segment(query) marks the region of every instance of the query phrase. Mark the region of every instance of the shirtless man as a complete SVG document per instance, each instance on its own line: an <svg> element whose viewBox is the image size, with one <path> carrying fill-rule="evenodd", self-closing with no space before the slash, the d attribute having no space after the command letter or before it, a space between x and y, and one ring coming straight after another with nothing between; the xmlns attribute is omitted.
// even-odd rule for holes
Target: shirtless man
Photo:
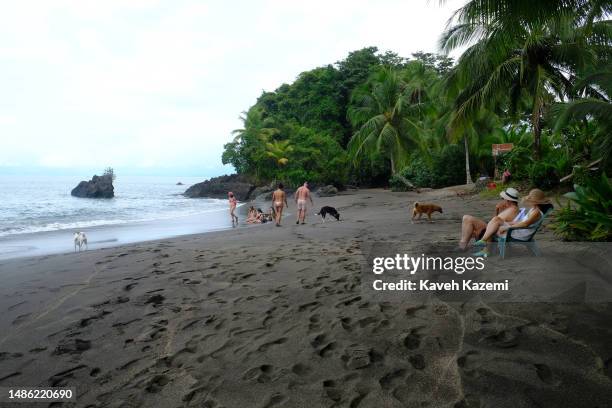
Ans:
<svg viewBox="0 0 612 408"><path fill-rule="evenodd" d="M295 193L295 199L298 211L297 216L296 224L305 224L305 219L307 206L306 205L306 200L310 200L311 205L313 205L313 201L310 194L310 190L308 188L308 183L304 182L303 186L298 188Z"/></svg>
<svg viewBox="0 0 612 408"><path fill-rule="evenodd" d="M278 183L278 189L273 192L272 197L273 206L276 216L276 226L279 227L281 226L280 221L281 221L284 205L288 207L288 205L285 192L283 190L284 187L282 183Z"/></svg>

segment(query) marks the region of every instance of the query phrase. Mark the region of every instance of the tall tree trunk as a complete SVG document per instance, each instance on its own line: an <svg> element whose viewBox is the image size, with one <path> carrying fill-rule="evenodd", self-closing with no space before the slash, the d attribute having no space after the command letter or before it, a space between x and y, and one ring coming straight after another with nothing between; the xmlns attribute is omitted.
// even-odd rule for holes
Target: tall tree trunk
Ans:
<svg viewBox="0 0 612 408"><path fill-rule="evenodd" d="M531 120L532 124L534 141L533 139L533 156L534 160L539 160L541 156L541 123L542 101L539 95L538 89L536 90L534 98L532 116Z"/></svg>
<svg viewBox="0 0 612 408"><path fill-rule="evenodd" d="M396 174L395 167L395 163L393 155L391 155L390 158L391 169L392 175L394 175Z"/></svg>
<svg viewBox="0 0 612 408"><path fill-rule="evenodd" d="M464 136L464 143L465 155L466 175L466 184L469 185L473 184L473 182L471 178L470 166L469 157L469 152L467 136Z"/></svg>

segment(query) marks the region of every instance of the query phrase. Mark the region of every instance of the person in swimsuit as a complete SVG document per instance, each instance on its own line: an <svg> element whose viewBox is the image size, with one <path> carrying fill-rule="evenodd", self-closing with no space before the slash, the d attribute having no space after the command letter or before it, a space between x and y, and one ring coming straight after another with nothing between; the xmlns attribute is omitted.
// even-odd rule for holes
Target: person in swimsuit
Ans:
<svg viewBox="0 0 612 408"><path fill-rule="evenodd" d="M484 246L483 250L478 252L473 256L488 256L489 252L487 246L495 234L501 237L505 237L510 227L519 228L527 227L539 221L543 215L551 206L550 202L545 196L544 192L539 189L534 189L522 200L528 207L522 208L518 215L511 221L505 221L495 216L488 224L482 238L475 243L475 246ZM525 229L512 232L512 237L516 239L527 239L533 232L529 230Z"/></svg>
<svg viewBox="0 0 612 408"><path fill-rule="evenodd" d="M286 200L286 195L283 189L284 187L282 183L278 183L278 189L273 192L272 197L273 207L276 214L276 226L280 227L281 225L280 223L282 216L284 205L288 207L287 198Z"/></svg>
<svg viewBox="0 0 612 408"><path fill-rule="evenodd" d="M482 239L487 228L487 223L479 218L469 215L464 215L462 221L461 239L459 244L460 250L465 250L472 238L477 241ZM501 192L500 197L505 200L503 205L498 204L496 207L496 216L492 219L497 219L502 220L502 222L512 221L519 213L518 203L519 199L519 194L517 190L513 188L507 188L506 190Z"/></svg>
<svg viewBox="0 0 612 408"><path fill-rule="evenodd" d="M307 207L307 200L310 200L311 205L314 205L308 186L308 182L304 182L303 186L298 188L295 193L295 199L298 211L297 216L296 224L305 224L305 219Z"/></svg>
<svg viewBox="0 0 612 408"><path fill-rule="evenodd" d="M249 210L248 210L246 222L250 224L258 222L257 221L257 212L254 206L250 206Z"/></svg>
<svg viewBox="0 0 612 408"><path fill-rule="evenodd" d="M232 226L236 226L238 222L238 218L235 214L235 210L237 205L237 200L233 193L232 192L228 192L229 205L230 209L230 214L232 222Z"/></svg>

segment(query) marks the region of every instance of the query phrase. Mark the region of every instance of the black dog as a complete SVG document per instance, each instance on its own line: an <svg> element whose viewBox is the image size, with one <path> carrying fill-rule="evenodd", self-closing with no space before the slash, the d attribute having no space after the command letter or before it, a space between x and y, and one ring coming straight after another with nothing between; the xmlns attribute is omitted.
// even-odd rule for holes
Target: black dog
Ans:
<svg viewBox="0 0 612 408"><path fill-rule="evenodd" d="M321 215L324 223L326 215L329 215L333 217L338 221L340 221L340 215L336 209L330 206L323 206L320 210L316 215Z"/></svg>

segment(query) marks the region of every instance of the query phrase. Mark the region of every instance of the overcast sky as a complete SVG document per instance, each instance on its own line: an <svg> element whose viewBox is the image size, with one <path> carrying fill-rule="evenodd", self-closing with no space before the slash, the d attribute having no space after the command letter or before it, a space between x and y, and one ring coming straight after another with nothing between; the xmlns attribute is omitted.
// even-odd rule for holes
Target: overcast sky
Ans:
<svg viewBox="0 0 612 408"><path fill-rule="evenodd" d="M464 1L450 0L442 7L438 1L416 0L341 1L337 0L250 0L246 1L146 0L21 0L3 2L0 20L0 172L14 171L98 171L111 165L121 174L165 174L211 176L232 171L222 166L220 158L223 144L231 139L231 130L240 127L239 114L253 104L263 90L274 90L284 82L292 82L300 72L345 58L349 51L372 45L407 56L419 50L436 51L438 38L449 16Z"/></svg>

